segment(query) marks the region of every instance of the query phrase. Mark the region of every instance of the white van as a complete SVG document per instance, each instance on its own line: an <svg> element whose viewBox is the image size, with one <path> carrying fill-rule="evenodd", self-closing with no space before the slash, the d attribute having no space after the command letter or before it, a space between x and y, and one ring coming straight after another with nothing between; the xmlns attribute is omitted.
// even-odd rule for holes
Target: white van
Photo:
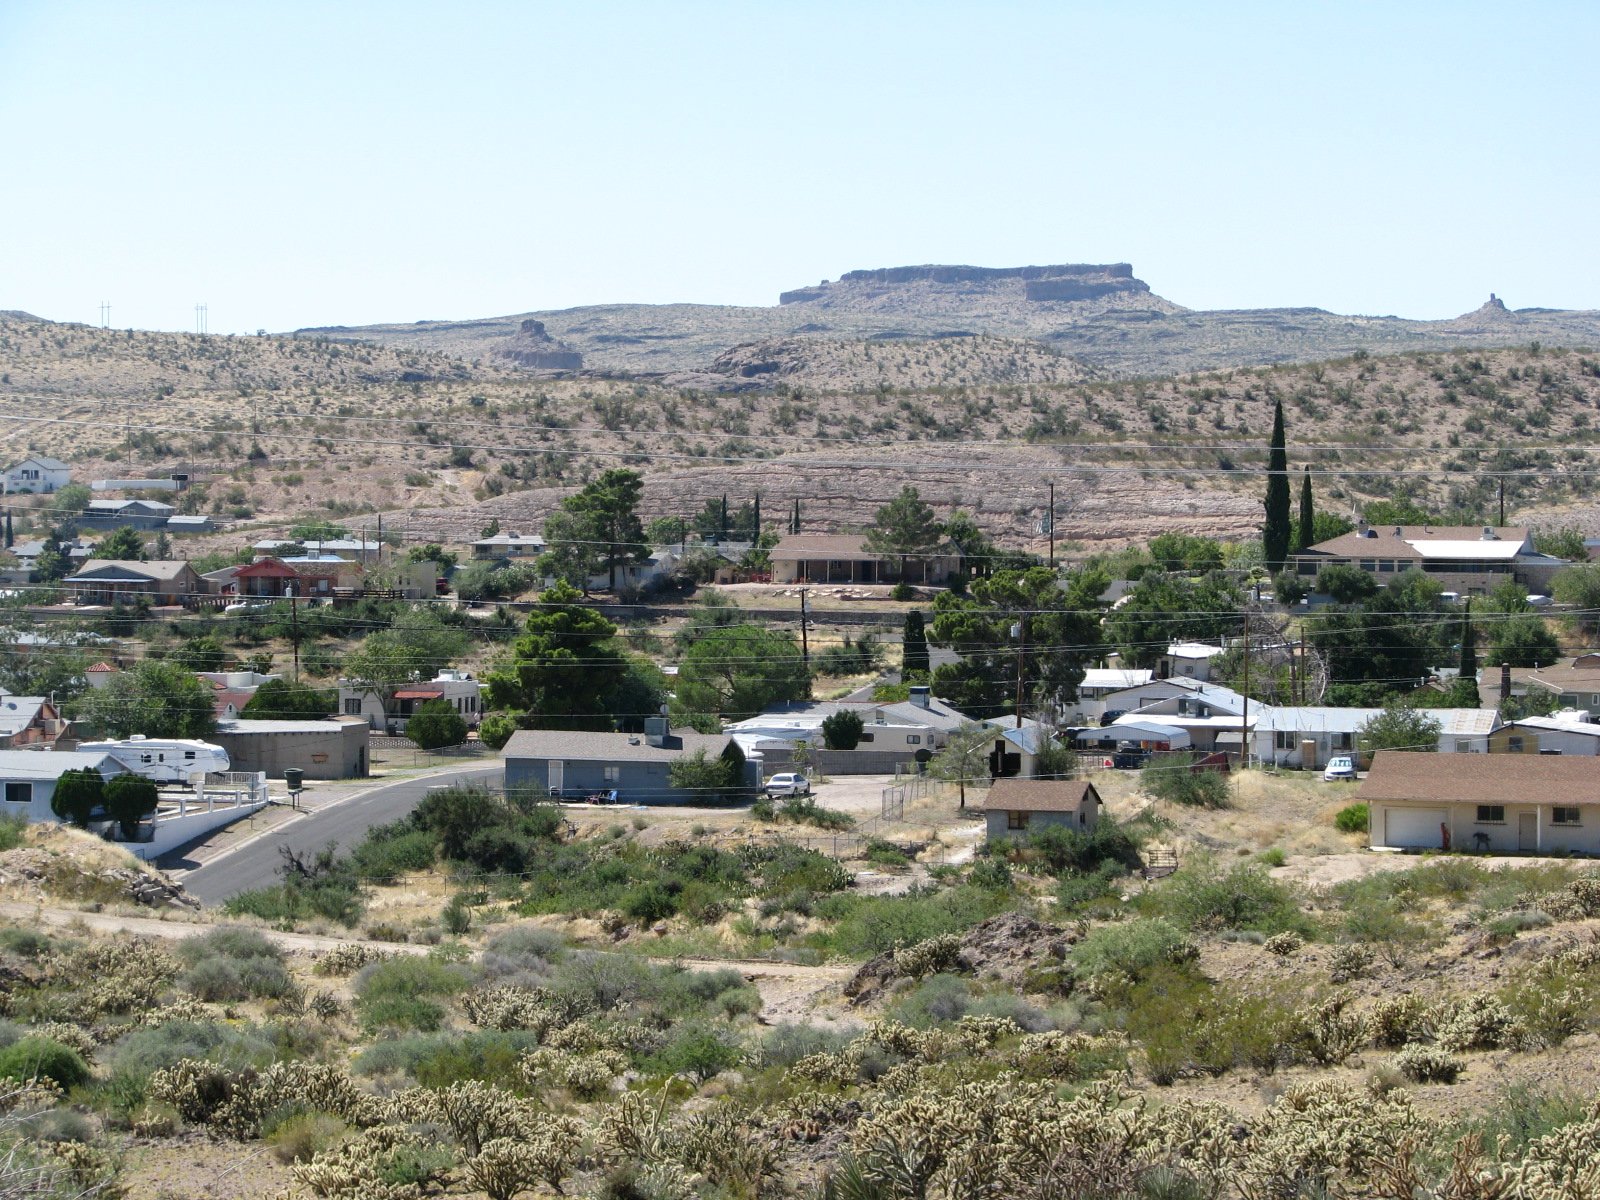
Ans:
<svg viewBox="0 0 1600 1200"><path fill-rule="evenodd" d="M226 752L221 746L194 740L148 738L141 735L134 735L125 740L85 743L78 747L80 752L98 752L110 755L132 772L160 783L194 783L196 776L230 771L230 761Z"/></svg>

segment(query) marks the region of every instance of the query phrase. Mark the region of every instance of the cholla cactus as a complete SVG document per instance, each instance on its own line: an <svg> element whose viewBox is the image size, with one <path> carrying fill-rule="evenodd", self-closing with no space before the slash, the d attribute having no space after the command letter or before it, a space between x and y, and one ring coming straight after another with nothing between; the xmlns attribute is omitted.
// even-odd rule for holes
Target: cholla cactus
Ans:
<svg viewBox="0 0 1600 1200"><path fill-rule="evenodd" d="M315 1155L310 1161L293 1165L291 1172L295 1181L323 1200L417 1200L423 1194L418 1183L395 1183L384 1178L397 1150L423 1145L419 1137L398 1126L380 1126Z"/></svg>
<svg viewBox="0 0 1600 1200"><path fill-rule="evenodd" d="M1329 964L1330 979L1334 984L1339 984L1363 977L1369 972L1373 964L1374 958L1372 951L1367 947L1357 944L1348 944L1336 948L1330 957Z"/></svg>
<svg viewBox="0 0 1600 1200"><path fill-rule="evenodd" d="M1375 1045L1386 1047L1398 1047L1421 1038L1429 1027L1430 1013L1428 1005L1419 997L1409 992L1380 999L1369 1015L1369 1025Z"/></svg>
<svg viewBox="0 0 1600 1200"><path fill-rule="evenodd" d="M1476 993L1461 1001L1440 1006L1432 1016L1437 1029L1436 1037L1439 1044L1449 1050L1459 1051L1515 1047L1525 1039L1525 1030L1502 1001L1489 993Z"/></svg>
<svg viewBox="0 0 1600 1200"><path fill-rule="evenodd" d="M740 1192L758 1193L764 1181L776 1176L781 1159L780 1143L766 1130L746 1121L727 1106L692 1116L677 1133L675 1158L689 1171L716 1185L741 1184Z"/></svg>
<svg viewBox="0 0 1600 1200"><path fill-rule="evenodd" d="M399 1120L440 1121L449 1127L456 1139L468 1155L476 1156L489 1141L521 1136L533 1117L533 1110L526 1102L496 1087L478 1080L467 1080L442 1088L412 1088L397 1094L392 1101L392 1113Z"/></svg>
<svg viewBox="0 0 1600 1200"><path fill-rule="evenodd" d="M71 1014L84 1019L137 1012L158 1007L159 998L181 968L172 956L150 942L119 940L93 943L49 955L44 962L48 978L73 984L68 1007Z"/></svg>
<svg viewBox="0 0 1600 1200"><path fill-rule="evenodd" d="M1395 1058L1395 1065L1407 1079L1417 1082L1433 1082L1454 1083L1465 1065L1462 1061L1439 1047L1412 1044L1405 1047Z"/></svg>
<svg viewBox="0 0 1600 1200"><path fill-rule="evenodd" d="M1021 1034L1024 1030L1011 1018L967 1015L957 1021L954 1033L956 1038L964 1048L973 1053L981 1052L1003 1040Z"/></svg>
<svg viewBox="0 0 1600 1200"><path fill-rule="evenodd" d="M532 1030L543 1040L548 1032L567 1022L553 1004L551 994L545 989L507 985L469 993L462 998L462 1007L469 1019L484 1028L504 1031L515 1030Z"/></svg>
<svg viewBox="0 0 1600 1200"><path fill-rule="evenodd" d="M377 949L358 943L340 944L318 956L312 966L313 973L322 976L349 976L370 963L384 961L395 957L394 953Z"/></svg>
<svg viewBox="0 0 1600 1200"><path fill-rule="evenodd" d="M615 1078L627 1070L628 1060L624 1054L613 1050L603 1050L588 1054L573 1054L546 1047L542 1047L523 1056L519 1068L531 1088L554 1086L564 1088L583 1099L596 1099L609 1091Z"/></svg>
<svg viewBox="0 0 1600 1200"><path fill-rule="evenodd" d="M946 934L933 937L907 947L895 949L892 959L896 975L917 979L957 968L960 964L961 937L955 934Z"/></svg>
<svg viewBox="0 0 1600 1200"><path fill-rule="evenodd" d="M584 1017L552 1031L544 1040L545 1044L556 1049L581 1052L611 1051L627 1055L648 1053L659 1047L662 1041L660 1034L639 1022L602 1021L592 1017Z"/></svg>
<svg viewBox="0 0 1600 1200"><path fill-rule="evenodd" d="M1369 1023L1364 1016L1349 1009L1349 997L1340 995L1296 1011L1294 1018L1294 1047L1312 1061L1321 1065L1340 1065L1367 1043L1370 1034Z"/></svg>
<svg viewBox="0 0 1600 1200"><path fill-rule="evenodd" d="M628 1093L602 1118L596 1134L596 1144L602 1154L618 1162L653 1163L673 1159L676 1144L666 1117L667 1091L664 1087L658 1100L653 1100L637 1092Z"/></svg>
<svg viewBox="0 0 1600 1200"><path fill-rule="evenodd" d="M49 1039L74 1050L86 1058L92 1055L98 1044L93 1034L79 1026L65 1022L47 1022L31 1027L30 1031L32 1035Z"/></svg>
<svg viewBox="0 0 1600 1200"><path fill-rule="evenodd" d="M169 1105L188 1123L207 1125L236 1138L256 1137L264 1116L290 1105L331 1113L354 1125L376 1124L386 1113L389 1105L358 1088L337 1066L290 1060L276 1063L261 1071L232 1071L216 1064L186 1059L151 1074L147 1092L153 1102Z"/></svg>
<svg viewBox="0 0 1600 1200"><path fill-rule="evenodd" d="M1303 947L1304 942L1300 935L1291 931L1284 931L1267 938L1263 945L1265 950L1277 956L1284 957L1295 953Z"/></svg>
<svg viewBox="0 0 1600 1200"><path fill-rule="evenodd" d="M576 1160L582 1137L582 1125L570 1118L541 1115L527 1127L519 1138L502 1137L488 1142L465 1166L469 1180L492 1200L510 1200L542 1181L558 1192Z"/></svg>
<svg viewBox="0 0 1600 1200"><path fill-rule="evenodd" d="M1083 1079L1113 1065L1125 1066L1128 1052L1128 1038L1119 1032L1096 1036L1080 1032L1047 1031L1023 1036L1006 1060L1012 1067L1025 1075L1062 1079Z"/></svg>
<svg viewBox="0 0 1600 1200"><path fill-rule="evenodd" d="M105 1152L83 1142L62 1141L47 1143L48 1152L64 1167L72 1185L67 1194L80 1197L94 1197L114 1200L124 1194L123 1188L115 1182L116 1164Z"/></svg>
<svg viewBox="0 0 1600 1200"><path fill-rule="evenodd" d="M1600 878L1590 875L1586 875L1572 881L1560 891L1542 901L1542 909L1557 920L1573 920L1600 916Z"/></svg>
<svg viewBox="0 0 1600 1200"><path fill-rule="evenodd" d="M819 1083L844 1087L856 1082L859 1076L864 1047L858 1040L842 1051L834 1053L822 1052L806 1055L790 1066L788 1073L799 1078Z"/></svg>
<svg viewBox="0 0 1600 1200"><path fill-rule="evenodd" d="M1568 1125L1529 1144L1521 1164L1509 1172L1511 1190L1509 1194L1519 1200L1575 1200L1600 1194L1600 1110L1600 1106L1592 1104L1585 1120Z"/></svg>

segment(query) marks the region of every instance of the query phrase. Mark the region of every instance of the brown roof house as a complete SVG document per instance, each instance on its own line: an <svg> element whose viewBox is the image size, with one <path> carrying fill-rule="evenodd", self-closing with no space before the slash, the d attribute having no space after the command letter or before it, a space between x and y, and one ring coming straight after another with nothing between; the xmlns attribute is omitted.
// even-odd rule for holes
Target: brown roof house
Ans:
<svg viewBox="0 0 1600 1200"><path fill-rule="evenodd" d="M1408 569L1422 570L1444 588L1465 595L1486 593L1510 579L1532 590L1547 591L1553 573L1569 564L1536 551L1529 530L1521 527L1368 526L1364 521L1358 529L1312 546L1292 556L1291 569L1301 577L1312 577L1331 564L1353 567L1374 576L1380 584L1386 584Z"/></svg>
<svg viewBox="0 0 1600 1200"><path fill-rule="evenodd" d="M75 603L89 605L133 604L142 598L155 605L170 606L181 604L205 590L196 574L186 561L174 560L131 561L92 559L85 562L79 571L63 581Z"/></svg>
<svg viewBox="0 0 1600 1200"><path fill-rule="evenodd" d="M813 583L874 584L901 582L901 556L878 553L867 548L865 536L854 534L792 534L782 538L770 552L773 584ZM905 556L904 582L942 585L961 570L961 556L947 545L933 552Z"/></svg>
<svg viewBox="0 0 1600 1200"><path fill-rule="evenodd" d="M1600 854L1600 772L1588 758L1507 754L1465 755L1380 750L1356 797L1369 805L1371 845L1375 848L1412 850Z"/></svg>
<svg viewBox="0 0 1600 1200"><path fill-rule="evenodd" d="M1004 778L995 781L989 791L985 804L987 834L990 839L1025 836L1051 826L1087 831L1096 827L1103 803L1093 784L1080 780L1071 781Z"/></svg>

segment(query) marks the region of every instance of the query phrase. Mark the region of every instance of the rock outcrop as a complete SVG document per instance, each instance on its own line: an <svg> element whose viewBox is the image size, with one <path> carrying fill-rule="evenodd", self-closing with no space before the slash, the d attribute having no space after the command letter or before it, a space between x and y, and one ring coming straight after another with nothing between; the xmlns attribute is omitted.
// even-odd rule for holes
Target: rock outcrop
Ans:
<svg viewBox="0 0 1600 1200"><path fill-rule="evenodd" d="M550 336L543 322L530 318L522 321L519 330L508 342L497 350L496 354L511 361L521 368L539 370L581 370L583 365L583 358L580 352Z"/></svg>

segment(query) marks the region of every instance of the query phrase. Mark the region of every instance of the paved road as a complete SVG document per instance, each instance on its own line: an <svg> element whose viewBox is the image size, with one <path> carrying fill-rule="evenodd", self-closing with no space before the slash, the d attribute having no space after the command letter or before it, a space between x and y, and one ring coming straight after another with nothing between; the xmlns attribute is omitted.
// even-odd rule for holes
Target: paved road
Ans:
<svg viewBox="0 0 1600 1200"><path fill-rule="evenodd" d="M360 841L368 827L396 820L410 813L429 790L461 782L480 782L499 776L504 766L496 761L494 765L457 770L379 786L348 799L334 801L319 810L288 822L186 872L184 860L162 862L194 897L210 907L241 892L269 886L279 881L278 869L283 860L279 848L285 844L298 853L312 853L333 842L347 851Z"/></svg>

